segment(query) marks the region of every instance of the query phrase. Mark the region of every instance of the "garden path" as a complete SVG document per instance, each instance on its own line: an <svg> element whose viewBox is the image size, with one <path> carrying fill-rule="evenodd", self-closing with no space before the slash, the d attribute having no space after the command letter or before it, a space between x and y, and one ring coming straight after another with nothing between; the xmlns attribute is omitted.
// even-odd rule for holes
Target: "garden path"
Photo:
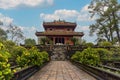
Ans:
<svg viewBox="0 0 120 80"><path fill-rule="evenodd" d="M49 63L39 71L33 75L33 76L28 79L29 80L96 80L96 79L82 70L78 68L68 61L52 61Z"/></svg>

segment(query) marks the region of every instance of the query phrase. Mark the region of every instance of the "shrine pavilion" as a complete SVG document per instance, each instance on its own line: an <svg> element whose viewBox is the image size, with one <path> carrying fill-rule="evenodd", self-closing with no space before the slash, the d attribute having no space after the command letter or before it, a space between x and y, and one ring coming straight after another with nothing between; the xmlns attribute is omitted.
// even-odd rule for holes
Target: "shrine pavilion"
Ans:
<svg viewBox="0 0 120 80"><path fill-rule="evenodd" d="M53 42L51 43L55 45L56 44L66 44L73 45L73 43L71 39L74 38L75 38L79 41L77 42L80 42L82 36L84 35L83 32L75 32L75 27L76 29L77 24L72 22L67 22L63 20L63 21L60 20L56 21L56 20L52 22L43 22L43 26L45 31L43 32L37 32L35 33L38 38L38 44L41 44L42 40L41 42L42 38L46 38L50 40L49 41ZM46 42L46 44L51 44L48 42Z"/></svg>

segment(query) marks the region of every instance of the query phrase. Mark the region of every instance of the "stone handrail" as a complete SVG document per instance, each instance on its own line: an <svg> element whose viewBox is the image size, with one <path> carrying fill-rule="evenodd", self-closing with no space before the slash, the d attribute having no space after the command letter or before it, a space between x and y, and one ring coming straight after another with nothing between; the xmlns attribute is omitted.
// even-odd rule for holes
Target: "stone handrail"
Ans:
<svg viewBox="0 0 120 80"><path fill-rule="evenodd" d="M14 72L14 77L10 80L25 80L31 76L43 67L49 62L47 62L45 63L41 66L40 67L36 66L30 66L26 68L21 69L21 70L16 72L15 74Z"/></svg>
<svg viewBox="0 0 120 80"><path fill-rule="evenodd" d="M107 71L103 69L101 69L97 67L90 66L81 64L82 63L72 61L73 64L77 65L77 67L78 67L85 71L96 78L98 80L120 80L120 75L118 74L116 74L112 72Z"/></svg>

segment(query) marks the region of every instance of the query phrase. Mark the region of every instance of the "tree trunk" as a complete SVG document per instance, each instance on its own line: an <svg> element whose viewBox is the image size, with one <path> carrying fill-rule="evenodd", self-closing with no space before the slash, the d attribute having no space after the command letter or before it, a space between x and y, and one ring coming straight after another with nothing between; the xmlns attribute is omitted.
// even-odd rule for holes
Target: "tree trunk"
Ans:
<svg viewBox="0 0 120 80"><path fill-rule="evenodd" d="M115 22L114 21L114 26L117 36L119 44L120 47L120 39L119 28L117 23L119 22L117 21L118 19L117 20L114 12L112 12L113 18L113 19Z"/></svg>
<svg viewBox="0 0 120 80"><path fill-rule="evenodd" d="M113 44L114 37L113 39L113 34L112 25L109 26L109 27L111 40ZM109 17L110 25L112 22L110 16L107 17Z"/></svg>

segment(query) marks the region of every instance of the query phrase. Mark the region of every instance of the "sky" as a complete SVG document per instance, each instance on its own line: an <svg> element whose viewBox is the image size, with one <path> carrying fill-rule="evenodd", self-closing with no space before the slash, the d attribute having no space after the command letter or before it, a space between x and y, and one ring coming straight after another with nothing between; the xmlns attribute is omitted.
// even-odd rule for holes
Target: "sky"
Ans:
<svg viewBox="0 0 120 80"><path fill-rule="evenodd" d="M94 42L96 38L96 36L89 36L89 26L95 21L95 17L91 18L90 17L91 14L88 11L88 5L90 4L91 0L0 0L0 21L1 21L5 24L2 26L0 26L2 28L5 30L6 30L8 25L12 23L13 24L18 26L19 27L20 27L23 32L25 37L27 38L31 38L36 40L37 42L37 37L35 36L35 32L38 31L44 31L44 29L42 25L43 21L50 22L50 21L59 20L64 20L68 22L76 22L77 24L77 26L75 30L77 32L84 32L85 35L84 36L82 39L86 40L88 42ZM120 3L120 0L119 1Z"/></svg>

